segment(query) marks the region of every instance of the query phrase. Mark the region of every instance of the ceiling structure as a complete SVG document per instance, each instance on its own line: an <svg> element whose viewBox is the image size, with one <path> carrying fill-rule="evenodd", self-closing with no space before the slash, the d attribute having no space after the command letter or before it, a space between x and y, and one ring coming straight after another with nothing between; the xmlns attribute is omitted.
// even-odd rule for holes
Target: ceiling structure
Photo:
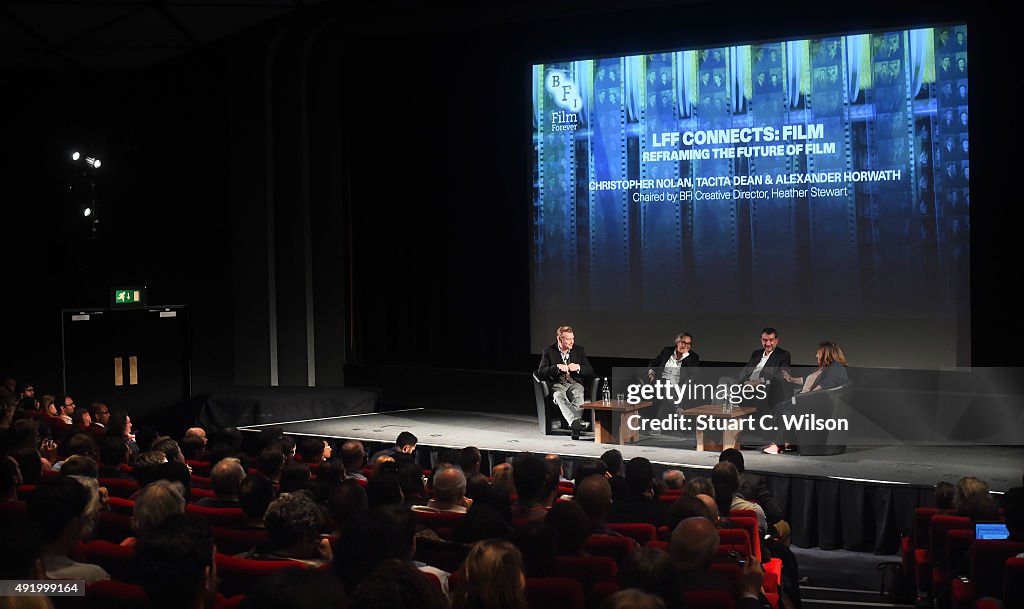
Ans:
<svg viewBox="0 0 1024 609"><path fill-rule="evenodd" d="M0 72L25 72L113 70L136 70L148 68L171 58L253 26L309 6L321 4L324 0L0 0Z"/></svg>

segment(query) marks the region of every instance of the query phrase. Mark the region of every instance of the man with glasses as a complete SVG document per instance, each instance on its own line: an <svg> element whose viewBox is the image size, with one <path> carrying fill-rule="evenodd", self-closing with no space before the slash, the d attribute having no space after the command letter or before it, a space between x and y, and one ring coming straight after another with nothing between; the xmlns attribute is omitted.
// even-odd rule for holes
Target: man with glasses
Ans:
<svg viewBox="0 0 1024 609"><path fill-rule="evenodd" d="M92 422L88 430L97 440L101 439L107 435L107 428L110 418L110 411L108 406L101 402L95 402L90 405L89 410L91 414Z"/></svg>
<svg viewBox="0 0 1024 609"><path fill-rule="evenodd" d="M667 346L649 363L648 380L653 382L657 379L680 386L690 379L695 379L700 366L699 355L692 350L693 338L689 332L684 332L677 335L674 340L674 346ZM676 404L666 402L661 404L657 404L652 413L653 417L660 418L675 411ZM659 433L655 430L651 430L653 436ZM686 403L679 406L685 407Z"/></svg>

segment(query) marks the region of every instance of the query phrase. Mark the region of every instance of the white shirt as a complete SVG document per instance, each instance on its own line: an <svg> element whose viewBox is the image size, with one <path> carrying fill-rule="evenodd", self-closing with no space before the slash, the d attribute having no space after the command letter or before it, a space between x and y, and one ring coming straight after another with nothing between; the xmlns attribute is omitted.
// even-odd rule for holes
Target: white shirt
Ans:
<svg viewBox="0 0 1024 609"><path fill-rule="evenodd" d="M749 380L754 381L758 381L760 378L760 374L772 352L764 352L760 361L750 375Z"/></svg>
<svg viewBox="0 0 1024 609"><path fill-rule="evenodd" d="M682 361L689 355L689 351L685 353L677 359L674 351L673 354L669 357L665 363L662 376L663 379L678 384L680 376L680 372Z"/></svg>
<svg viewBox="0 0 1024 609"><path fill-rule="evenodd" d="M48 579L64 580L68 579L77 580L85 580L88 584L101 580L108 580L112 577L99 565L76 562L65 556L45 556L43 559L46 575Z"/></svg>

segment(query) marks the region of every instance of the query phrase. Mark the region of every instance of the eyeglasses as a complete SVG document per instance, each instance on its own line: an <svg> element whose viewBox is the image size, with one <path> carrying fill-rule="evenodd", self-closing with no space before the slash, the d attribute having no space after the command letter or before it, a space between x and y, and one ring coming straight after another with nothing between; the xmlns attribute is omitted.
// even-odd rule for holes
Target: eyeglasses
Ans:
<svg viewBox="0 0 1024 609"><path fill-rule="evenodd" d="M690 341L679 341L678 345L679 344L680 344L688 346L692 345L692 342Z"/></svg>

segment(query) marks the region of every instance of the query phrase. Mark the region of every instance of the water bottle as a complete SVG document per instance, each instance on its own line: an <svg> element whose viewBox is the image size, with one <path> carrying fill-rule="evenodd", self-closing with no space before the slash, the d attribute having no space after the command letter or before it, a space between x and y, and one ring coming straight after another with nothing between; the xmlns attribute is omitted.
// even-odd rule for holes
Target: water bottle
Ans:
<svg viewBox="0 0 1024 609"><path fill-rule="evenodd" d="M610 387L606 376L603 380L602 398L604 406L610 406L611 400L611 394Z"/></svg>

